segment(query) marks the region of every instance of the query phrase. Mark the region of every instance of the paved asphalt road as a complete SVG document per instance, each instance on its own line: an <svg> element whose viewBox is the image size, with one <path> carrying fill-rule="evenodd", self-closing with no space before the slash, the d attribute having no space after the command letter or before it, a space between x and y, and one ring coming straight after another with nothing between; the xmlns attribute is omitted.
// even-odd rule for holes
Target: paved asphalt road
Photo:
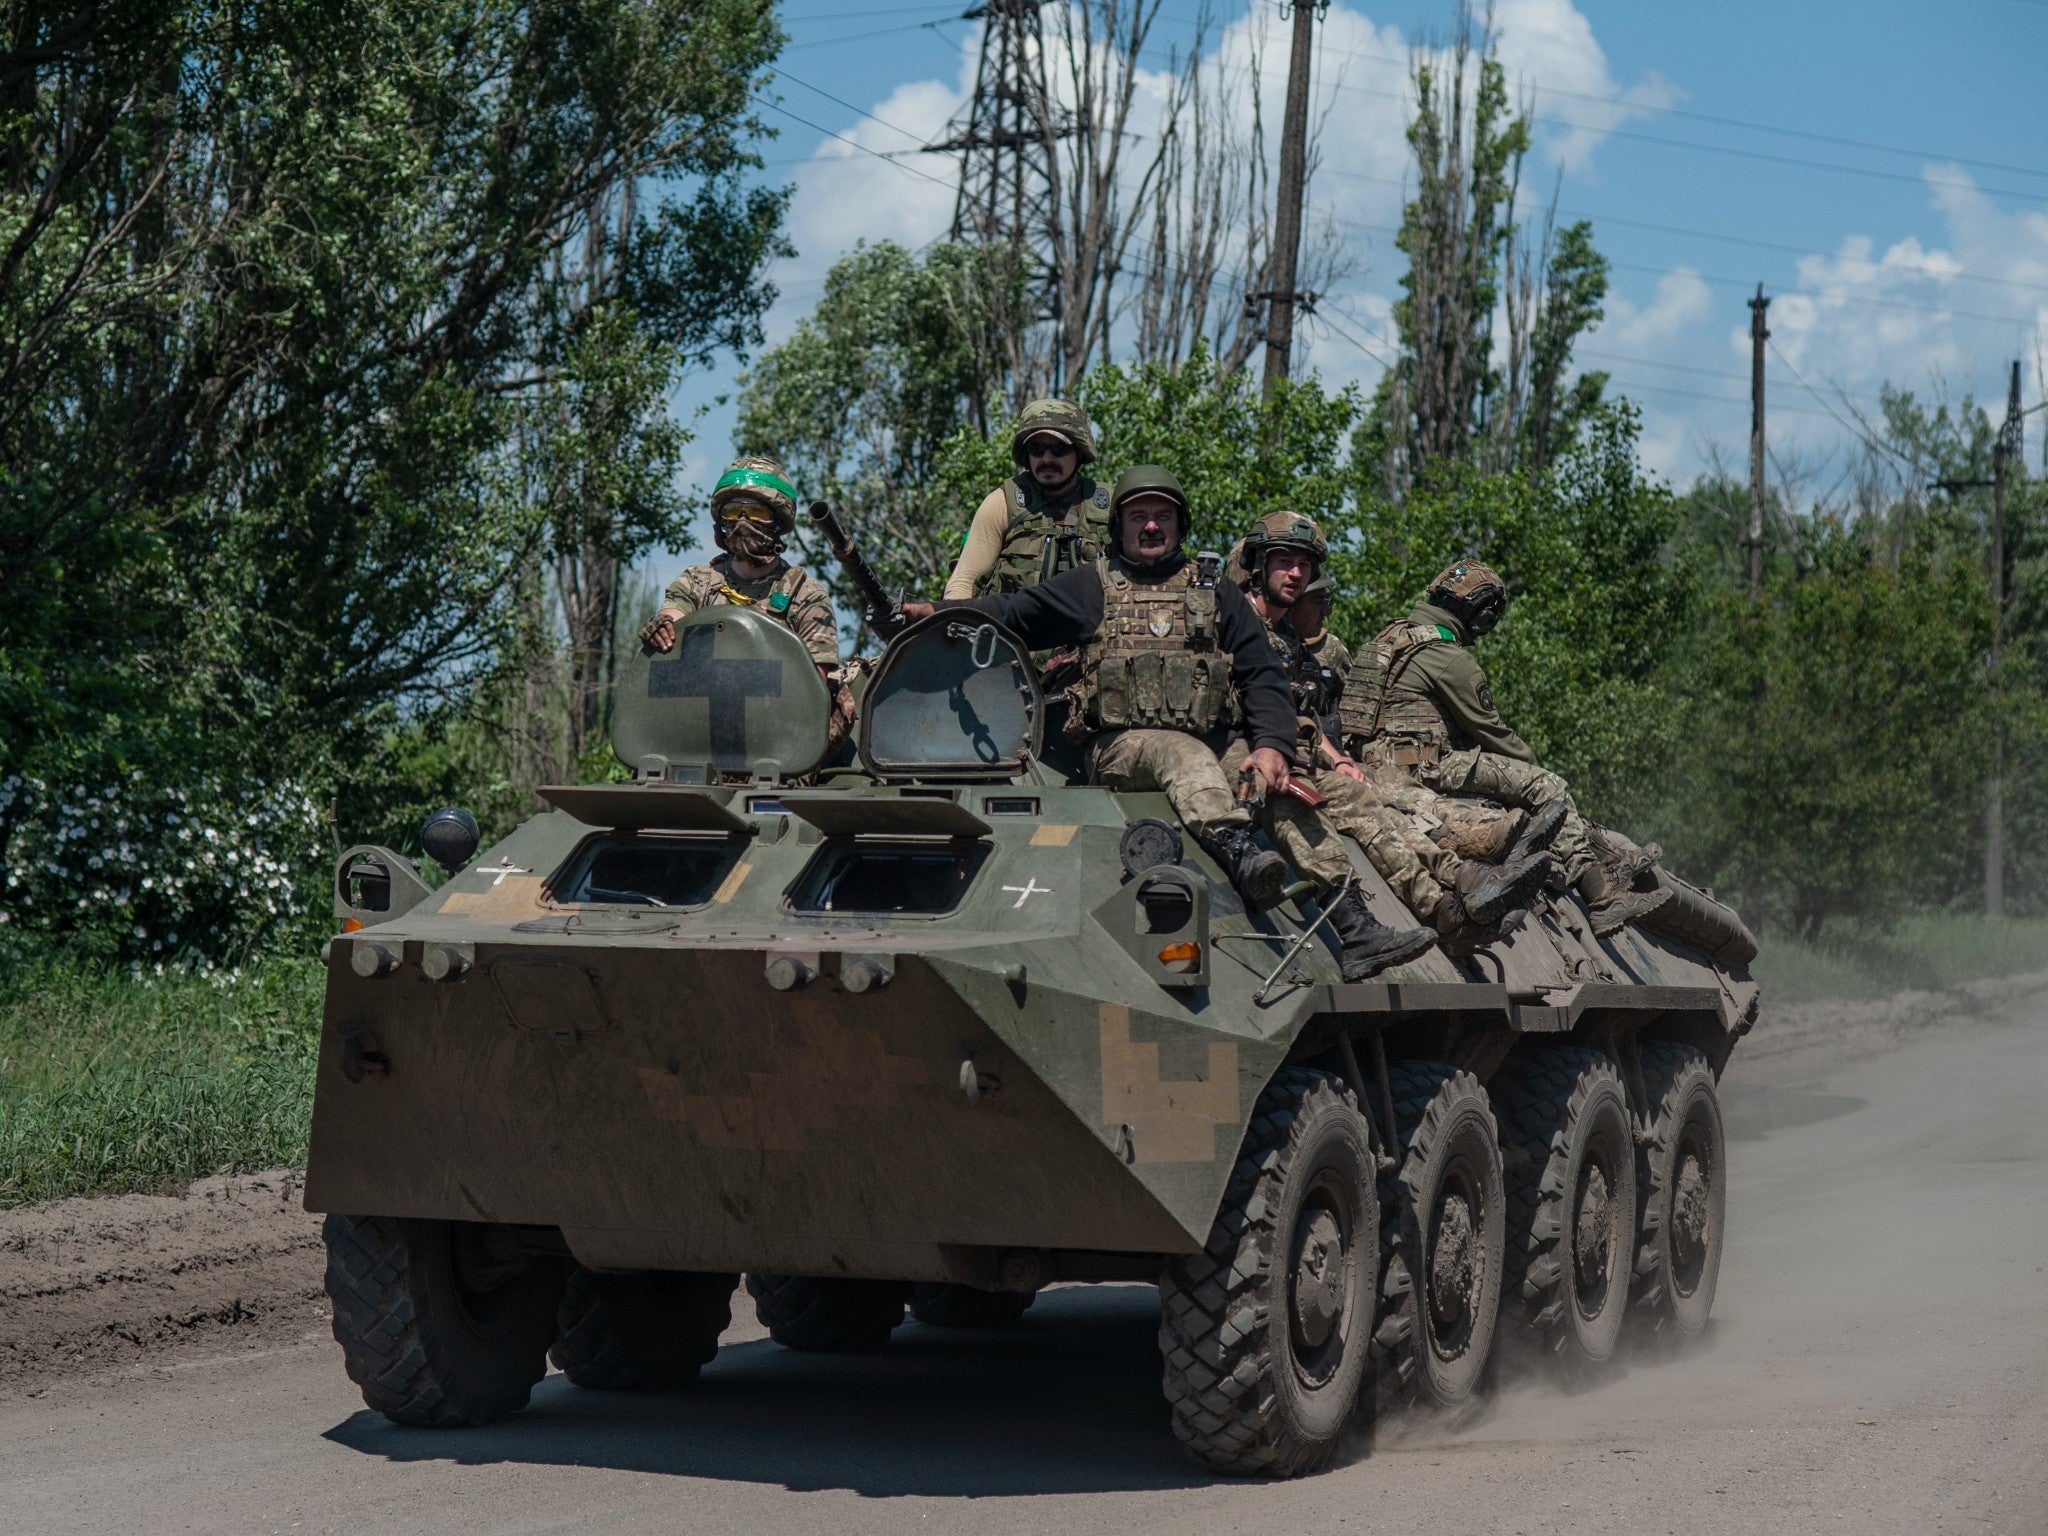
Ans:
<svg viewBox="0 0 2048 1536"><path fill-rule="evenodd" d="M1731 1241L1715 1328L1704 1348L1676 1363L1636 1363L1592 1390L1566 1396L1526 1381L1506 1387L1485 1420L1457 1432L1397 1427L1326 1475L1281 1485L1218 1481L1181 1458L1158 1393L1151 1291L1129 1286L1048 1294L1015 1334L977 1339L906 1326L888 1355L855 1359L792 1355L738 1326L696 1391L655 1401L584 1395L551 1376L522 1417L486 1431L408 1433L361 1409L331 1343L312 1339L256 1357L184 1363L154 1377L70 1387L0 1406L0 1531L455 1531L890 1532L1581 1532L2048 1532L2048 1017L2024 1023L1958 1025L1873 1058L1799 1078L1766 1057L1730 1073Z"/></svg>

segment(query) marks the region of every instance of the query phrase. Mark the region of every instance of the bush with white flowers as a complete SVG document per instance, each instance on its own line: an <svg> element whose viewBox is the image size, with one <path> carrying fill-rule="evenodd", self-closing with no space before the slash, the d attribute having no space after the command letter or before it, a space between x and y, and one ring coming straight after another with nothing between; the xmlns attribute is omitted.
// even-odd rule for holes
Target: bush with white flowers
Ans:
<svg viewBox="0 0 2048 1536"><path fill-rule="evenodd" d="M6 828L4 889L0 889L0 952L35 936L61 940L69 949L139 964L236 964L265 943L306 938L317 929L323 912L328 862L322 809L301 784L204 774L188 785L163 785L134 770L84 785L61 785L19 773L0 779L0 827Z"/></svg>

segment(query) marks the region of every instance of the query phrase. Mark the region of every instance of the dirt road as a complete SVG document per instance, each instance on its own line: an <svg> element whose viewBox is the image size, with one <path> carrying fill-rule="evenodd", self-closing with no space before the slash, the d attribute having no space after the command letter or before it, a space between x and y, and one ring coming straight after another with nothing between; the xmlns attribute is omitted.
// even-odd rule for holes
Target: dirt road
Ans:
<svg viewBox="0 0 2048 1536"><path fill-rule="evenodd" d="M1327 1475L1281 1486L1214 1480L1180 1456L1158 1394L1152 1292L1115 1286L1048 1293L1014 1334L978 1338L906 1326L887 1355L855 1359L791 1355L739 1325L695 1391L653 1401L582 1394L551 1376L526 1415L489 1431L403 1432L362 1409L302 1292L318 1261L288 1220L255 1260L276 1296L202 1305L182 1324L197 1341L169 1349L129 1340L142 1364L113 1370L117 1344L50 1326L77 1364L53 1379L28 1344L37 1307L83 1307L79 1285L0 1286L0 1335L17 1343L11 1377L0 1375L0 1529L11 1531L833 1531L1285 1532L1359 1530L1646 1533L2048 1531L2048 995L2037 994L1992 1020L1891 1027L1856 1009L1759 1038L1738 1055L1725 1090L1731 1130L1730 1244L1716 1324L1704 1348L1675 1363L1634 1363L1596 1388L1567 1397L1527 1381L1506 1386L1486 1418L1451 1435L1428 1425L1395 1426ZM147 1203L130 1209L138 1246L151 1243ZM66 1252L44 1224L28 1247ZM274 1190L210 1198L279 1201ZM0 1281L11 1240L0 1221Z"/></svg>

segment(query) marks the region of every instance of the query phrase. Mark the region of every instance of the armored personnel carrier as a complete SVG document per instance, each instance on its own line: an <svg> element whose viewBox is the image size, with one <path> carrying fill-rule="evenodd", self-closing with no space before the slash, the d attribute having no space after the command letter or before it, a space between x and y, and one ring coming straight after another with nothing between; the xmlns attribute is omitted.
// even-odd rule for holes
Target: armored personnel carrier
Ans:
<svg viewBox="0 0 2048 1536"><path fill-rule="evenodd" d="M550 809L482 853L445 812L427 841L456 871L435 890L393 851L358 847L340 860L306 1197L324 1223L335 1335L368 1404L405 1425L478 1424L518 1410L552 1358L577 1386L616 1390L682 1387L715 1352L740 1275L774 1339L797 1350L882 1347L906 1314L955 1327L1013 1324L1045 1285L1139 1279L1159 1286L1164 1390L1176 1432L1198 1459L1230 1473L1298 1474L1320 1466L1355 1412L1405 1400L1454 1409L1483 1391L1499 1340L1526 1336L1567 1373L1610 1359L1628 1338L1698 1334L1708 1318L1721 1259L1726 1166L1716 1078L1756 1010L1751 939L1728 910L1676 882L1658 922L1599 941L1572 896L1548 898L1496 943L1457 960L1435 952L1366 984L1341 984L1328 926L1303 888L1271 912L1248 911L1156 795L1113 794L1060 771L1029 654L1001 627L942 611L892 642L867 682L853 764L825 770L827 694L801 644L779 623L721 607L686 619L671 653L633 657L620 684L615 744L631 781L544 790ZM1362 862L1356 879L1382 921L1411 920Z"/></svg>

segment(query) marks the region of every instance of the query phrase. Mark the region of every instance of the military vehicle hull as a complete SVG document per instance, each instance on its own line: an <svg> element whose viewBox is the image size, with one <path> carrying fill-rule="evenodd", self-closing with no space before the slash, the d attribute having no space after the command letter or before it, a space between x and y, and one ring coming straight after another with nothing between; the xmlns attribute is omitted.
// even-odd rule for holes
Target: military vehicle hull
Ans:
<svg viewBox="0 0 2048 1536"><path fill-rule="evenodd" d="M1656 1123L1680 1062L1712 1079L1755 1014L1757 994L1713 902L1687 898L1688 944L1635 926L1602 941L1573 896L1546 896L1476 955L1431 954L1365 983L1343 984L1323 915L1304 894L1267 913L1248 912L1199 849L1136 868L1122 846L1133 823L1171 817L1165 799L1058 782L1029 767L983 782L635 783L550 791L555 805L404 911L365 912L331 945L305 1204L328 1213L344 1290L374 1312L393 1254L441 1230L495 1235L481 1272L562 1263L588 1278L650 1273L884 1282L882 1339L912 1283L1027 1293L1053 1281L1164 1277L1170 1321L1264 1202L1245 1180L1295 1154L1260 1141L1324 1119L1369 1147L1363 1178L1261 1262L1278 1272L1342 1249L1360 1297L1326 1296L1351 1353L1329 1390L1351 1397L1467 1396L1486 1335L1514 1276L1514 1172L1499 1157L1518 1129L1536 1137L1538 1176L1555 1117L1571 1142L1589 1092L1624 1103L1621 1140L1588 1119L1594 1182L1574 1197L1606 1227L1599 1284L1526 1325L1595 1357L1622 1297L1660 1316L1711 1297L1723 1195L1718 1111ZM1243 1433L1183 1428L1197 1454L1232 1471L1307 1471L1334 1439L1260 1424ZM1179 1422L1208 1421L1203 1344L1166 1370ZM470 1421L494 1411L428 1412L365 1383L373 1403L412 1422ZM1644 1295L1655 1249L1693 1277L1685 1297ZM1361 858L1358 885L1381 920L1407 926L1408 914ZM673 879L669 906L595 881ZM1675 1149L1660 1175L1635 1155L1667 1130ZM1549 1099L1531 1083L1563 1062L1570 1082ZM1461 1112L1478 1139L1436 1143Z"/></svg>

